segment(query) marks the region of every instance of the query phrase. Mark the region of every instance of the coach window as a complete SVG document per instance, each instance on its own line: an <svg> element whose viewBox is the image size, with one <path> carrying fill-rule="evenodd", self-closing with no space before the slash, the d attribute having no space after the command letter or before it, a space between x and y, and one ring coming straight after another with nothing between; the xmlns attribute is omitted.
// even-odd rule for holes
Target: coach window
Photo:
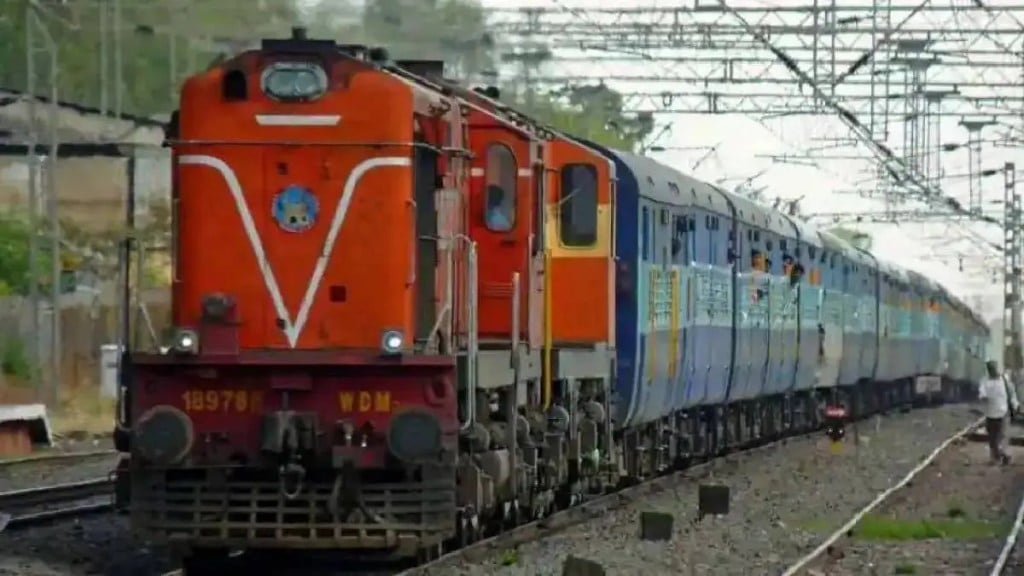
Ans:
<svg viewBox="0 0 1024 576"><path fill-rule="evenodd" d="M488 229L495 232L508 232L514 228L516 217L516 200L517 166L515 158L511 150L506 145L495 143L488 147L486 154L485 223Z"/></svg>
<svg viewBox="0 0 1024 576"><path fill-rule="evenodd" d="M559 203L560 240L563 244L570 247L589 247L597 241L597 217L598 213L597 174L595 167L588 164L572 164L564 167L561 171L561 185Z"/></svg>

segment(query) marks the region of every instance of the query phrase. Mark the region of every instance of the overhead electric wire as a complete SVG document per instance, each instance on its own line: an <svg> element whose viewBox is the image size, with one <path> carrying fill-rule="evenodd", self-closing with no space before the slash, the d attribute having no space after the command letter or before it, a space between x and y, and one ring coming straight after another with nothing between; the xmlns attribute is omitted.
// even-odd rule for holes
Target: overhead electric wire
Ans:
<svg viewBox="0 0 1024 576"><path fill-rule="evenodd" d="M831 97L791 58L776 46L724 0L717 0L719 5L733 16L751 36L767 49L806 86L811 89L815 96L829 108L833 110L854 136L864 144L882 165L896 183L906 187L908 195L916 196L927 204L941 206L954 212L985 222L1001 225L996 219L977 215L967 209L955 198L944 195L924 182L915 169L893 153L887 145L876 140L871 133L857 117Z"/></svg>

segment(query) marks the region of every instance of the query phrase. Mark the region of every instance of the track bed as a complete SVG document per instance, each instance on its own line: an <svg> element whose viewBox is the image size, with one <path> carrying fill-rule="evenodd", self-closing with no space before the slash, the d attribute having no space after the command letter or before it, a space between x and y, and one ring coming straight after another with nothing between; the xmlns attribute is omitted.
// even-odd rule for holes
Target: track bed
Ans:
<svg viewBox="0 0 1024 576"><path fill-rule="evenodd" d="M990 465L987 444L983 441L964 440L957 441L941 453L904 488L894 493L863 519L852 531L852 535L841 539L825 554L797 573L808 576L822 575L849 576L865 574L968 575L987 575L991 573L1013 523L1024 489L1024 448L1010 446L1008 450L1014 460L1009 466ZM1002 574L1024 574L1023 558L1018 552L1003 569ZM1024 436L1024 428L1012 426L1010 436ZM821 530L823 538L829 530Z"/></svg>
<svg viewBox="0 0 1024 576"><path fill-rule="evenodd" d="M878 494L900 479L941 443L977 418L965 406L957 405L887 416L858 423L859 446L855 446L851 429L840 453L834 454L822 433L797 439L749 454L739 454L713 462L710 472L688 480L685 475L674 484L554 534L541 534L539 539L511 548L499 541L481 553L457 555L414 572L419 574L476 576L486 574L543 576L561 574L564 561L569 554L596 561L604 566L607 575L671 575L684 574L725 575L776 574L823 540L817 527L833 530ZM724 484L731 489L731 513L724 517L708 518L692 529L690 525L697 509L697 484L709 482ZM670 541L649 543L638 538L639 513L648 510L673 513L676 524Z"/></svg>

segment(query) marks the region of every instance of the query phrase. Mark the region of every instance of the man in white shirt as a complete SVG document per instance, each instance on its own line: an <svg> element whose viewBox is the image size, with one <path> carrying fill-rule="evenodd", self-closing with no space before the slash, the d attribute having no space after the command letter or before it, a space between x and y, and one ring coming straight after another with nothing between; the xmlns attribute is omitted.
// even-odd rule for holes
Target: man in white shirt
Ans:
<svg viewBox="0 0 1024 576"><path fill-rule="evenodd" d="M995 360L990 360L986 363L987 377L982 379L979 385L979 399L985 401L986 432L988 437L990 453L993 463L998 462L1008 464L1010 460L1003 447L1003 442L1009 414L1009 409L1012 405L1014 412L1018 411L1020 406L1014 388L1000 372L998 364Z"/></svg>

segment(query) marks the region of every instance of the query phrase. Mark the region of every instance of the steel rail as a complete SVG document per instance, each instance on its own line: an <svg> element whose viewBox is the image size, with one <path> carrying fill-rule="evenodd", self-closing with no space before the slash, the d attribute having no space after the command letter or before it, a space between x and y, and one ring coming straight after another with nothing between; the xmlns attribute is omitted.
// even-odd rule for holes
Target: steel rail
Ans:
<svg viewBox="0 0 1024 576"><path fill-rule="evenodd" d="M113 480L110 476L88 480L5 492L0 493L0 531L7 528L20 528L56 519L109 511L113 509ZM105 497L102 501L91 501ZM49 506L59 506L55 508L45 508Z"/></svg>
<svg viewBox="0 0 1024 576"><path fill-rule="evenodd" d="M805 568L813 561L828 550L834 543L847 534L868 514L880 505L893 494L901 489L909 483L949 446L958 439L967 436L984 423L984 417L973 422L946 439L927 456L899 482L880 493L866 506L861 509L842 526L828 537L817 547L799 559L783 572L781 576L793 576Z"/></svg>
<svg viewBox="0 0 1024 576"><path fill-rule="evenodd" d="M1022 498L1017 510L1014 522L1005 540L999 555L989 573L989 576L1001 576L1006 569L1008 560L1016 545L1018 540L1020 531L1024 522L1024 498Z"/></svg>
<svg viewBox="0 0 1024 576"><path fill-rule="evenodd" d="M24 457L4 459L0 459L0 470L8 466L12 466L24 464L47 463L55 462L91 459L117 455L119 453L114 450L95 450L97 451L79 452L44 453Z"/></svg>

